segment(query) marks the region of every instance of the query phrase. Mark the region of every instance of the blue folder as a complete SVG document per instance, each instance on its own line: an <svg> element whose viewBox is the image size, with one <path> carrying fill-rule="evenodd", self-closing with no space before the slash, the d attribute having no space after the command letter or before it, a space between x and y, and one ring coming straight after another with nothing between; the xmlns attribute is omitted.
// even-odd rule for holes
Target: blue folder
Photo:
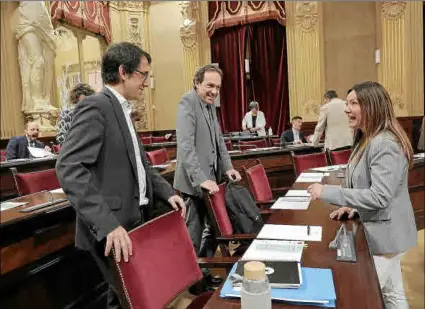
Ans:
<svg viewBox="0 0 425 309"><path fill-rule="evenodd" d="M294 289L289 289L271 288L271 295L272 299L299 305L311 305L320 307L335 308L336 296L331 269L310 268L302 267L302 272L303 282L300 288ZM233 288L232 284L228 277L220 292L220 297L224 298L233 297L240 298L240 288ZM233 267L229 275L235 272L237 266L237 262Z"/></svg>

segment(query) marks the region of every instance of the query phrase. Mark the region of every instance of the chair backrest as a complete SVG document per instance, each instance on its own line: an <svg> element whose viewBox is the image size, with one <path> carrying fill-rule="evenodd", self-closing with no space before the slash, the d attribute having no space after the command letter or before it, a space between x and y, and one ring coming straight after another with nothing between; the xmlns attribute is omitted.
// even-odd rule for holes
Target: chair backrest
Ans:
<svg viewBox="0 0 425 309"><path fill-rule="evenodd" d="M1 149L0 152L0 157L1 161L0 162L6 161L6 151L5 149Z"/></svg>
<svg viewBox="0 0 425 309"><path fill-rule="evenodd" d="M257 146L252 144L243 144L239 143L238 148L239 146L239 150L244 151L244 150L255 149L257 148Z"/></svg>
<svg viewBox="0 0 425 309"><path fill-rule="evenodd" d="M163 164L168 162L169 161L169 157L167 152L165 148L162 148L160 149L148 152L146 152L147 157L148 159L151 163L153 165Z"/></svg>
<svg viewBox="0 0 425 309"><path fill-rule="evenodd" d="M262 139L258 140L246 141L241 141L240 140L239 145L255 145L257 149L258 148L263 148L268 147L268 144L266 139Z"/></svg>
<svg viewBox="0 0 425 309"><path fill-rule="evenodd" d="M189 286L202 278L202 273L198 266L197 259L185 222L180 213L173 211L156 218L144 224L129 232L129 236L132 242L133 253L128 262L115 262L122 285L124 298L128 303L130 308L164 309L179 294Z"/></svg>
<svg viewBox="0 0 425 309"><path fill-rule="evenodd" d="M148 145L152 143L151 137L149 136L141 136L141 141L143 145Z"/></svg>
<svg viewBox="0 0 425 309"><path fill-rule="evenodd" d="M251 192L256 202L265 202L269 201L273 199L273 195L266 173L264 168L260 161L256 159L257 164L249 168L244 168L243 170L249 186Z"/></svg>
<svg viewBox="0 0 425 309"><path fill-rule="evenodd" d="M313 153L311 154L295 155L294 152L291 152L292 159L296 177L297 177L304 171L308 169L319 167L328 166L328 164L325 152Z"/></svg>
<svg viewBox="0 0 425 309"><path fill-rule="evenodd" d="M151 137L152 143L162 143L167 141L165 137L166 136L153 136Z"/></svg>
<svg viewBox="0 0 425 309"><path fill-rule="evenodd" d="M57 177L55 169L49 169L40 171L25 173L17 173L16 168L11 168L12 173L15 181L16 187L20 196L26 195L38 192L45 190L52 190L62 188Z"/></svg>
<svg viewBox="0 0 425 309"><path fill-rule="evenodd" d="M276 147L280 147L280 139L278 138L272 138L271 140L270 138L271 146Z"/></svg>
<svg viewBox="0 0 425 309"><path fill-rule="evenodd" d="M344 149L346 150L342 150L330 151L328 152L329 156L329 160L331 165L334 165L347 164L349 159L352 152L352 150L350 149Z"/></svg>
<svg viewBox="0 0 425 309"><path fill-rule="evenodd" d="M229 139L229 141L225 141L225 144L228 151L232 150L232 143Z"/></svg>
<svg viewBox="0 0 425 309"><path fill-rule="evenodd" d="M218 186L220 191L212 195L205 191L204 192L204 199L211 217L213 225L215 229L218 236L229 236L233 234L233 228L227 212L225 196L227 183L223 183Z"/></svg>

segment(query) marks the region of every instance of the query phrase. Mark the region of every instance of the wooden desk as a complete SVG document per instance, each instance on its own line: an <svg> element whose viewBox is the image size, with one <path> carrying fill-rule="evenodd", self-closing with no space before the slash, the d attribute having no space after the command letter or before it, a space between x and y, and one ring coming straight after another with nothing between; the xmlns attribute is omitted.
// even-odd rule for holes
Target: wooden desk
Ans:
<svg viewBox="0 0 425 309"><path fill-rule="evenodd" d="M55 168L56 160L56 156L53 157L46 158L40 159L28 159L24 161L5 161L0 163L0 200L5 200L11 198L16 197L18 194L13 177L12 173L9 168L15 167L19 172L29 172L48 169Z"/></svg>
<svg viewBox="0 0 425 309"><path fill-rule="evenodd" d="M340 262L336 261L336 250L331 250L328 248L329 242L333 240L340 224L338 221L334 221L329 218L329 213L337 208L321 201L315 201L310 204L309 210L301 211L290 210L280 211L270 216L268 223L277 224L306 225L319 225L323 227L322 238L322 242L308 242L308 248L305 247L302 258L302 265L306 267L327 268L333 269L332 270L337 299L336 308L341 309L384 309L384 306L374 265L368 247L363 226L352 221L346 221L348 229L352 230L354 224L357 228L355 240L356 244L357 263ZM233 309L240 308L240 300L230 299L223 299L219 297L220 290L218 289L204 308L207 309ZM318 308L313 306L307 306L291 305L284 303L273 302L273 308L286 308L309 309ZM324 183L339 184L340 180L333 177L326 177ZM293 189L306 189L309 184L295 183Z"/></svg>

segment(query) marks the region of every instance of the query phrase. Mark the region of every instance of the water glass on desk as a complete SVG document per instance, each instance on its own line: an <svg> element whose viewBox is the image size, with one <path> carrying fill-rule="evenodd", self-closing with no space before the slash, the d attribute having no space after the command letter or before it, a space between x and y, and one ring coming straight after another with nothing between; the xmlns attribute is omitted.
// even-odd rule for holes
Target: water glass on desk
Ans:
<svg viewBox="0 0 425 309"><path fill-rule="evenodd" d="M244 277L242 282L241 295L241 309L271 309L271 290L268 278L265 271L265 267L264 263L255 261L251 261L244 265Z"/></svg>

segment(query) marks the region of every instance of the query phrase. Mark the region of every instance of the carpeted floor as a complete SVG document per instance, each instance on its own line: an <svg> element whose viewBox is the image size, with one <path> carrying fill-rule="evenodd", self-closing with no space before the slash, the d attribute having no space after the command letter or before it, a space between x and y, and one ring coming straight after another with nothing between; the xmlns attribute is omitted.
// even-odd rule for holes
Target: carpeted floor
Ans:
<svg viewBox="0 0 425 309"><path fill-rule="evenodd" d="M405 290L409 303L411 309L421 309L425 308L424 297L424 276L425 272L424 261L424 230L418 231L418 246L408 251L404 257L402 263L402 267ZM173 309L185 309L194 297L186 291L168 308Z"/></svg>

